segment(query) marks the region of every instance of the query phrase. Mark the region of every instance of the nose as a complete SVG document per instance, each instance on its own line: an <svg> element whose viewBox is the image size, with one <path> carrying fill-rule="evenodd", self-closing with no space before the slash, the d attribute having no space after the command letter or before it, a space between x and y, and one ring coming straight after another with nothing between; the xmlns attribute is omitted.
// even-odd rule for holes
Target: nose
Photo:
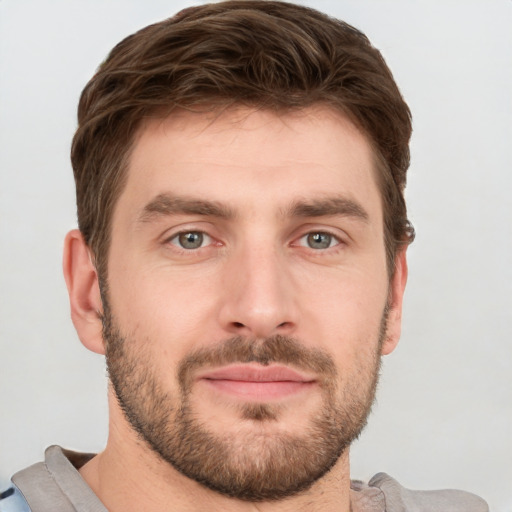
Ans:
<svg viewBox="0 0 512 512"><path fill-rule="evenodd" d="M275 334L292 335L297 328L298 314L295 292L291 270L286 260L286 256L278 250L270 248L264 248L260 247L241 251L234 257L230 259L226 266L220 313L220 320L223 330L232 335L239 335L257 338L266 338Z"/></svg>

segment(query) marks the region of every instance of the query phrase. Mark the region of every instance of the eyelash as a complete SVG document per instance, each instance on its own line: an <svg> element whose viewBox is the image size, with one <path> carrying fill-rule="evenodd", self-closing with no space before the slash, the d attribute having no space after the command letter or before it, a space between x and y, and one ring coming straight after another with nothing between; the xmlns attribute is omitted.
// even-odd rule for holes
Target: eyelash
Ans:
<svg viewBox="0 0 512 512"><path fill-rule="evenodd" d="M178 249L189 253L197 250L202 249L212 244L213 238L204 231L196 230L186 230L177 233L168 238L165 242L174 246ZM187 248L180 244L180 237L188 235L199 235L201 238L201 245L196 248ZM204 246L203 244L205 237L208 243Z"/></svg>
<svg viewBox="0 0 512 512"><path fill-rule="evenodd" d="M302 247L309 249L315 253L319 253L327 251L331 249L335 249L339 246L344 244L343 240L337 235L325 230L310 230L294 240L290 245L293 247ZM203 230L184 230L177 233L166 239L164 243L173 245L178 250L190 254L206 248L215 243L214 238L204 231ZM181 238L188 235L195 235L200 237L200 247L184 247ZM327 247L320 247L314 248L308 244L313 242L307 238L318 236L328 237ZM219 241L217 245L221 245Z"/></svg>
<svg viewBox="0 0 512 512"><path fill-rule="evenodd" d="M333 234L327 231L319 230L313 230L306 233L299 238L299 246L305 247L310 249L316 252L319 251L325 251L329 249L332 249L343 243L339 236ZM324 236L329 237L328 246L324 247L314 248L308 245L312 241L308 238L315 236ZM302 240L306 240L307 246L300 243Z"/></svg>

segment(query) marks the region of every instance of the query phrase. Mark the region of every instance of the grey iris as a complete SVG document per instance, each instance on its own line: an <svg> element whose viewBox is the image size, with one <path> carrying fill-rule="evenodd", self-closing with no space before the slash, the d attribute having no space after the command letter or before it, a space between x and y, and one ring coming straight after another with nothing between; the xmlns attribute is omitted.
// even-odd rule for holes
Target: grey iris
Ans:
<svg viewBox="0 0 512 512"><path fill-rule="evenodd" d="M310 233L307 237L307 243L310 248L317 249L324 249L329 248L332 240L332 236L326 233Z"/></svg>
<svg viewBox="0 0 512 512"><path fill-rule="evenodd" d="M181 233L179 236L179 242L182 247L186 249L195 249L200 248L203 242L203 234L199 232L190 232L188 233Z"/></svg>

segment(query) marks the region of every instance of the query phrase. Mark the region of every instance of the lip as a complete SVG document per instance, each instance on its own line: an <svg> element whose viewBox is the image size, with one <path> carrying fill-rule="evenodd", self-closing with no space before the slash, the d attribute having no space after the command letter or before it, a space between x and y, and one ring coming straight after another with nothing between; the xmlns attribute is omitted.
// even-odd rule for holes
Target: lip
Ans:
<svg viewBox="0 0 512 512"><path fill-rule="evenodd" d="M247 400L266 401L284 398L305 391L315 384L316 380L313 376L305 374L286 366L274 365L268 367L259 365L233 365L203 372L198 376L198 380L217 392L240 397Z"/></svg>

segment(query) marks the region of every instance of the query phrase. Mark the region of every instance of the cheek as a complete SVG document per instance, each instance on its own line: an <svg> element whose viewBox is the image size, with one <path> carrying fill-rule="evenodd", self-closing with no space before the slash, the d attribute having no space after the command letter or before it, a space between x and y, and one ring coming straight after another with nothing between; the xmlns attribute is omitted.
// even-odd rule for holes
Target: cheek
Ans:
<svg viewBox="0 0 512 512"><path fill-rule="evenodd" d="M356 271L349 272L340 271L322 279L304 280L300 293L304 305L303 312L305 339L319 344L344 366L347 360L353 360L357 354L366 354L369 358L375 351L378 343L382 320L387 299L388 289L387 281L380 272Z"/></svg>
<svg viewBox="0 0 512 512"><path fill-rule="evenodd" d="M211 323L215 316L215 296L219 288L218 277L212 272L184 273L167 268L138 268L137 272L130 272L127 264L113 270L109 283L112 310L123 332L130 333L138 338L143 337L163 351L171 347L175 355L184 352L181 347L190 349L190 343L204 339L204 332L211 328Z"/></svg>

